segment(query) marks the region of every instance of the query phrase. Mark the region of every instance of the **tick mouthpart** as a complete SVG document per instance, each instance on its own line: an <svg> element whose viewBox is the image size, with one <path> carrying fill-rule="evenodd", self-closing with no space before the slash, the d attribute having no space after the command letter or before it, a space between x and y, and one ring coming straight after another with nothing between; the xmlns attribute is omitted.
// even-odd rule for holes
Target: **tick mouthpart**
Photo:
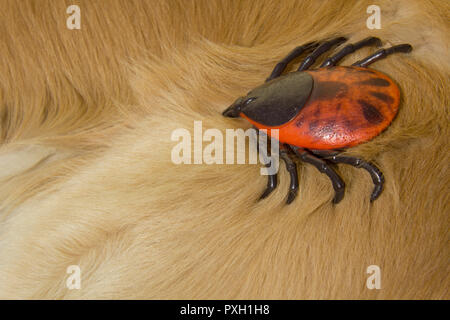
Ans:
<svg viewBox="0 0 450 320"><path fill-rule="evenodd" d="M230 106L224 111L223 111L222 115L226 117L236 118L239 117L239 116L241 112L241 108L243 100L242 96L241 98L239 98Z"/></svg>
<svg viewBox="0 0 450 320"><path fill-rule="evenodd" d="M232 106L228 107L223 113L222 112L223 116L228 117L235 118L239 116L239 113L235 110L234 106Z"/></svg>

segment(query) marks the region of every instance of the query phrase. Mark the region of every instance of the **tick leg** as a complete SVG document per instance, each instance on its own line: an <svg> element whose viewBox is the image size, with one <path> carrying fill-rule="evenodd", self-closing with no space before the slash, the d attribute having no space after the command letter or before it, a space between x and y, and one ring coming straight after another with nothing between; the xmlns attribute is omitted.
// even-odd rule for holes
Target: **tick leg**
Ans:
<svg viewBox="0 0 450 320"><path fill-rule="evenodd" d="M382 191L384 182L384 178L382 173L374 164L365 161L359 158L345 156L334 155L326 159L334 163L339 163L348 164L353 166L357 168L362 168L368 171L372 179L375 186L371 195L370 200L372 202L378 198Z"/></svg>
<svg viewBox="0 0 450 320"><path fill-rule="evenodd" d="M260 196L259 200L266 198L277 186L277 174L272 174L274 175L268 175L268 181L267 186L265 190L261 196ZM266 166L270 168L270 164Z"/></svg>
<svg viewBox="0 0 450 320"><path fill-rule="evenodd" d="M266 82L271 80L281 75L282 73L290 62L301 55L304 52L311 49L315 48L320 44L317 42L311 42L304 45L300 46L297 47L293 50L275 66L271 74L266 80Z"/></svg>
<svg viewBox="0 0 450 320"><path fill-rule="evenodd" d="M322 54L330 49L334 46L342 43L346 41L347 39L343 37L338 37L340 38L335 38L331 40L323 42L320 46L315 49L311 54L306 57L299 67L298 70L299 71L307 70L315 61Z"/></svg>
<svg viewBox="0 0 450 320"><path fill-rule="evenodd" d="M277 186L277 173L271 175L267 175L268 179L267 186L265 190L261 196L260 196L259 200L266 198ZM259 143L259 139L257 135L257 137L257 145L258 155L261 154L264 159L265 164L266 162L266 167L270 167L271 165L268 158L267 158L265 153L260 153L259 150L260 146ZM255 126L254 128L258 134L265 135L267 139L267 137L264 133L259 131Z"/></svg>
<svg viewBox="0 0 450 320"><path fill-rule="evenodd" d="M410 52L412 50L412 46L408 44L402 44L400 45L392 46L392 47L384 49L379 50L373 54L353 64L352 66L366 67L371 64L379 60L387 57L388 55L399 52L406 53Z"/></svg>
<svg viewBox="0 0 450 320"><path fill-rule="evenodd" d="M343 58L349 54L350 54L363 47L375 45L376 46L381 46L381 41L379 38L373 37L369 37L353 44L349 44L337 53L324 61L320 67L321 68L323 67L334 66Z"/></svg>
<svg viewBox="0 0 450 320"><path fill-rule="evenodd" d="M280 155L281 159L285 162L286 168L290 175L290 185L289 189L288 196L286 203L289 204L293 202L297 195L299 186L298 177L297 167L295 162L290 158L287 151L285 147L282 146L281 150L280 151Z"/></svg>
<svg viewBox="0 0 450 320"><path fill-rule="evenodd" d="M339 175L323 160L316 157L304 149L293 146L291 146L295 153L299 156L302 161L309 163L316 167L320 172L324 173L328 176L332 183L333 187L335 191L335 195L333 201L335 204L339 203L342 199L344 195L345 189L345 184Z"/></svg>

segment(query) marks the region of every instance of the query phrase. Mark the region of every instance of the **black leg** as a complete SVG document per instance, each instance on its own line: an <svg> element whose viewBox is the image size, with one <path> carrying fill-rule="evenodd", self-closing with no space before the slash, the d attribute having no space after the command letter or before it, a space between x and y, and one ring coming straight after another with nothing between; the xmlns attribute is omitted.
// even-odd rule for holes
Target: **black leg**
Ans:
<svg viewBox="0 0 450 320"><path fill-rule="evenodd" d="M290 173L290 185L288 195L286 202L288 204L292 203L296 197L298 192L299 185L297 168L295 163L288 155L287 150L283 149L280 152L280 157L284 162L286 166L286 170ZM265 190L261 196L260 199L266 198L277 186L277 173L272 175L268 175L268 182L267 186ZM270 167L270 163L266 166Z"/></svg>
<svg viewBox="0 0 450 320"><path fill-rule="evenodd" d="M266 198L277 186L277 174L272 174L274 175L268 175L268 181L267 186L265 190L261 196L260 196L259 200ZM267 165L265 166L270 167L270 163Z"/></svg>
<svg viewBox="0 0 450 320"><path fill-rule="evenodd" d="M334 66L343 58L347 55L350 54L363 47L375 45L376 46L381 46L381 41L379 38L373 37L368 37L358 42L353 44L349 44L337 53L324 61L320 67L320 68L330 66Z"/></svg>
<svg viewBox="0 0 450 320"><path fill-rule="evenodd" d="M299 186L298 177L297 167L295 162L289 157L288 152L284 146L280 149L280 156L284 161L286 166L286 170L289 172L290 176L290 185L289 189L288 196L286 203L289 204L293 202L297 195Z"/></svg>
<svg viewBox="0 0 450 320"><path fill-rule="evenodd" d="M292 51L275 66L271 74L266 80L266 82L271 80L281 75L282 73L290 62L301 55L302 53L306 51L314 48L318 46L319 42L311 42L304 45L296 47L293 51Z"/></svg>
<svg viewBox="0 0 450 320"><path fill-rule="evenodd" d="M366 67L371 64L377 61L386 57L391 54L399 52L406 53L410 52L412 50L412 46L408 44L402 44L400 45L392 46L392 47L385 49L381 49L369 56L353 64L353 66Z"/></svg>
<svg viewBox="0 0 450 320"><path fill-rule="evenodd" d="M321 172L326 174L330 179L332 183L333 187L335 191L335 195L333 201L335 204L339 203L342 199L344 195L345 189L345 184L339 175L323 160L316 157L304 149L293 146L291 146L295 153L299 156L302 161L309 163L313 165Z"/></svg>
<svg viewBox="0 0 450 320"><path fill-rule="evenodd" d="M353 166L357 168L362 168L368 171L372 179L374 184L374 188L370 198L371 202L377 199L381 193L383 188L384 178L382 173L374 164L370 163L358 158L345 156L334 155L326 159L334 163L339 163L348 164Z"/></svg>
<svg viewBox="0 0 450 320"><path fill-rule="evenodd" d="M331 40L324 42L316 49L309 55L308 55L298 68L298 71L302 71L307 69L314 63L317 58L325 52L332 48L334 46L342 43L346 41L347 39L343 37L338 37L340 38L335 38Z"/></svg>
<svg viewBox="0 0 450 320"><path fill-rule="evenodd" d="M260 196L259 200L266 198L277 186L277 173L271 175L267 175L268 179L267 186L265 190L261 196ZM256 130L257 134L257 147L258 155L261 154L264 158L264 162L266 163L266 167L270 167L271 165L268 158L267 158L265 153L260 153L259 150L260 147L259 142L259 134L264 135L267 137L264 133L259 131L256 127L252 127Z"/></svg>

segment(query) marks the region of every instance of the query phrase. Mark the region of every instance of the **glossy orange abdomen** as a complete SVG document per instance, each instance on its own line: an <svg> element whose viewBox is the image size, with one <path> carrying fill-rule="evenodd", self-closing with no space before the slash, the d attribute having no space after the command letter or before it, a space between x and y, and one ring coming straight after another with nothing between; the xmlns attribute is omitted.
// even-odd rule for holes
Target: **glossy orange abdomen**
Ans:
<svg viewBox="0 0 450 320"><path fill-rule="evenodd" d="M349 147L368 141L378 135L389 126L397 113L400 100L400 92L398 87L387 75L372 69L356 67L339 67L328 68L306 71L313 77L313 87L310 95L304 106L296 116L288 122L276 127L270 127L264 126L243 115L249 121L260 129L279 129L279 142L310 149L335 149Z"/></svg>

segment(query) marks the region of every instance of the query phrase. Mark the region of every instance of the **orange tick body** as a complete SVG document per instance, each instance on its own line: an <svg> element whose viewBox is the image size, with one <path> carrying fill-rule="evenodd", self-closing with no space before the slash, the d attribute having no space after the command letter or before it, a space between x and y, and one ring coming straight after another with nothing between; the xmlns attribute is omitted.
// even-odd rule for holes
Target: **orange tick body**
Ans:
<svg viewBox="0 0 450 320"><path fill-rule="evenodd" d="M387 76L378 71L357 67L336 67L305 71L312 77L313 83L312 89L306 102L298 113L285 123L275 126L268 126L257 122L241 112L240 116L246 119L259 129L279 129L279 141L287 144L310 149L334 149L354 146L371 139L388 127L397 113L400 99L400 93L396 84ZM278 81L284 80L282 75Z"/></svg>
<svg viewBox="0 0 450 320"><path fill-rule="evenodd" d="M367 170L375 186L371 196L371 201L376 200L381 193L384 181L382 173L374 164L355 157L343 156L339 154L342 149L352 147L370 140L378 135L390 125L397 113L400 102L400 90L391 78L376 70L367 68L368 65L393 53L400 52L410 52L413 48L407 43L380 50L350 66L336 66L337 62L347 55L364 46L381 45L379 38L370 37L356 43L347 45L335 54L324 61L317 69L309 70L319 56L334 46L346 41L342 36L328 41L320 42L312 42L296 48L277 64L269 77L264 84L248 92L247 96L239 98L228 108L222 114L228 117L242 117L259 129L266 129L270 136L272 129L277 129L279 142L281 143L280 156L290 174L291 182L287 202L292 203L298 191L298 178L295 164L289 156L290 150L303 161L313 165L330 178L335 191L334 204L343 199L345 185L340 177L329 164L343 163ZM281 75L288 63L306 51L311 49L315 50L305 58L296 72ZM269 176L268 185L261 198L265 198L277 185L276 175Z"/></svg>

